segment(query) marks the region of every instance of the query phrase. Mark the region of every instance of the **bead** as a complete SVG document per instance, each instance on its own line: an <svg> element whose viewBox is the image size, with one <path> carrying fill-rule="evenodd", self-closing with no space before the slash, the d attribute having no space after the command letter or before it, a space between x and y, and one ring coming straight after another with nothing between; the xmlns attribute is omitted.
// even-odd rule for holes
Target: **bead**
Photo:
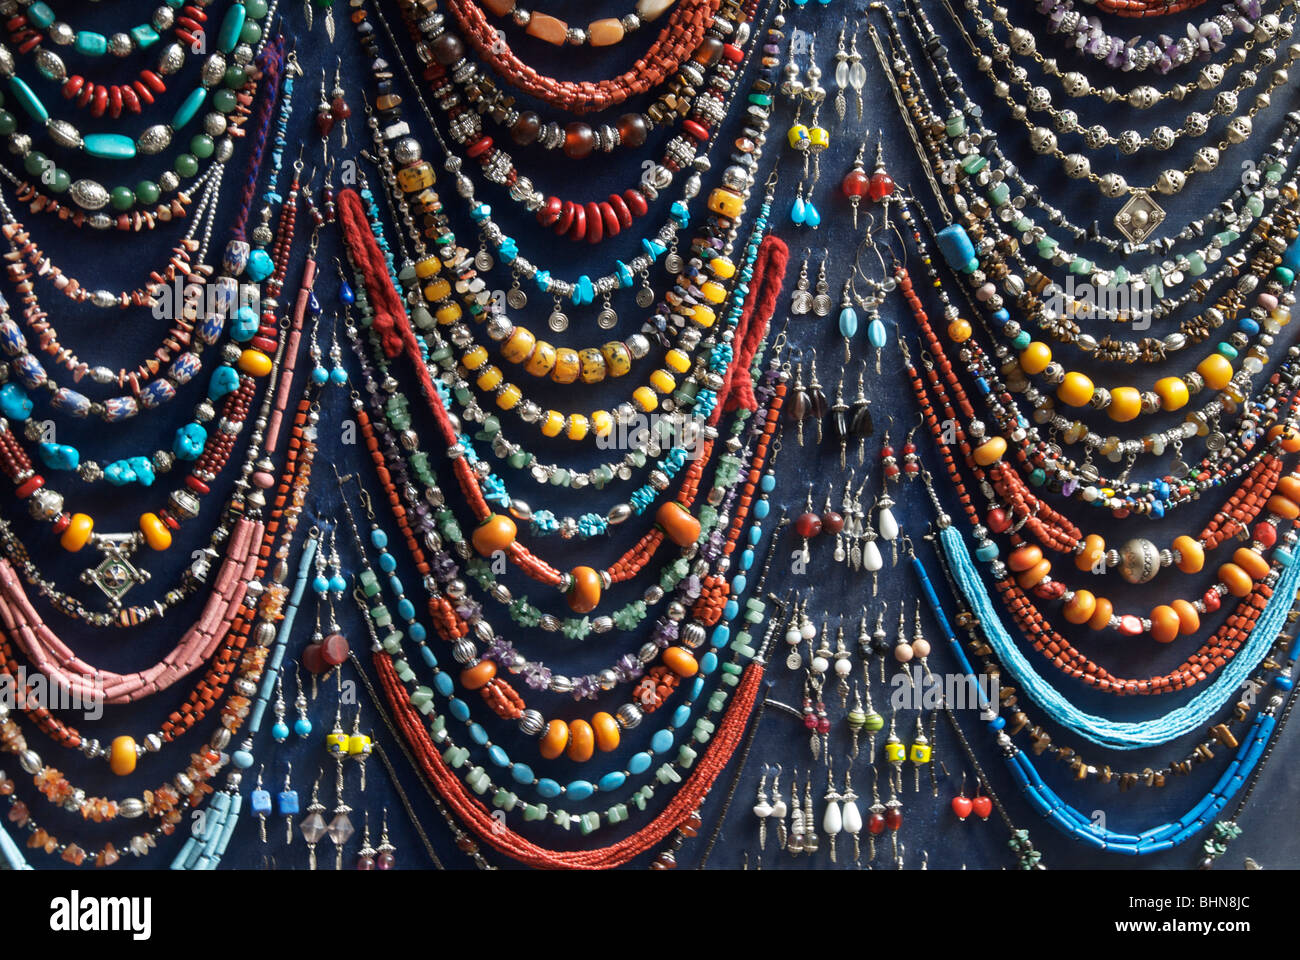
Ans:
<svg viewBox="0 0 1300 960"><path fill-rule="evenodd" d="M1096 597L1088 590L1076 590L1071 599L1064 607L1063 614L1066 620L1072 624L1080 625L1089 621L1093 615L1096 607Z"/></svg>
<svg viewBox="0 0 1300 960"><path fill-rule="evenodd" d="M494 661L485 659L463 671L460 676L461 685L469 690L477 690L483 687L496 676L497 667Z"/></svg>
<svg viewBox="0 0 1300 960"><path fill-rule="evenodd" d="M558 758L568 746L569 738L569 726L562 720L555 719L550 721L540 742L539 751L544 759L551 760Z"/></svg>
<svg viewBox="0 0 1300 960"><path fill-rule="evenodd" d="M990 466L1000 460L1007 450L1006 440L996 435L987 441L975 450L973 455L976 462L982 466Z"/></svg>
<svg viewBox="0 0 1300 960"><path fill-rule="evenodd" d="M1029 375L1036 375L1042 372L1052 361L1052 353L1050 347L1045 343L1033 341L1019 355L1019 362L1022 370Z"/></svg>
<svg viewBox="0 0 1300 960"><path fill-rule="evenodd" d="M239 369L248 374L255 377L263 377L271 372L273 365L271 358L261 351L252 349L246 349L241 352L238 362Z"/></svg>
<svg viewBox="0 0 1300 960"><path fill-rule="evenodd" d="M1220 566L1218 572L1218 579L1234 597L1243 598L1251 592L1253 585L1250 575L1241 567L1235 563L1230 562Z"/></svg>
<svg viewBox="0 0 1300 960"><path fill-rule="evenodd" d="M531 354L524 366L525 371L535 377L543 377L548 375L555 365L557 358L557 349L549 342L538 340Z"/></svg>
<svg viewBox="0 0 1300 960"><path fill-rule="evenodd" d="M1243 546L1234 551L1233 562L1240 567L1254 580L1262 580L1269 572L1269 563L1258 553L1249 547Z"/></svg>
<svg viewBox="0 0 1300 960"><path fill-rule="evenodd" d="M713 212L725 217L734 219L740 215L743 210L744 204L743 198L735 192L726 188L720 187L712 191L708 199L708 208Z"/></svg>
<svg viewBox="0 0 1300 960"><path fill-rule="evenodd" d="M1098 565L1103 559L1106 547L1104 539L1098 535L1092 534L1086 537L1084 541L1084 549L1076 555L1075 560L1076 568L1084 572L1099 572Z"/></svg>
<svg viewBox="0 0 1300 960"><path fill-rule="evenodd" d="M1173 641L1178 635L1180 627L1180 619L1176 611L1170 605L1159 605L1150 612L1151 628L1151 635L1158 643L1168 643Z"/></svg>
<svg viewBox="0 0 1300 960"><path fill-rule="evenodd" d="M110 768L116 776L127 776L135 771L137 760L137 750L136 743L132 737L123 735L115 738L110 744L109 759Z"/></svg>
<svg viewBox="0 0 1300 960"><path fill-rule="evenodd" d="M578 379L581 368L581 360L578 352L572 348L562 347L556 349L556 360L550 376L553 381L560 384L572 384Z"/></svg>
<svg viewBox="0 0 1300 960"><path fill-rule="evenodd" d="M1042 550L1037 546L1030 544L1019 548L1012 552L1008 558L1007 564L1014 572L1022 572L1030 569L1040 562L1043 558Z"/></svg>
<svg viewBox="0 0 1300 960"><path fill-rule="evenodd" d="M1219 353L1213 353L1208 355L1197 365L1196 370L1204 380L1207 386L1214 390L1221 390L1228 385L1234 373L1230 361Z"/></svg>
<svg viewBox="0 0 1300 960"><path fill-rule="evenodd" d="M1091 400L1094 393L1094 385L1090 378L1079 372L1067 372L1057 391L1057 396L1064 403L1073 407L1080 407L1086 405Z"/></svg>
<svg viewBox="0 0 1300 960"><path fill-rule="evenodd" d="M1280 438L1279 444L1284 452L1291 453L1300 452L1300 431L1289 425L1278 424L1269 430L1268 435L1269 440Z"/></svg>
<svg viewBox="0 0 1300 960"><path fill-rule="evenodd" d="M1113 613L1113 605L1107 598L1100 597L1096 598L1093 616L1088 621L1089 628L1095 631L1099 631L1107 627Z"/></svg>
<svg viewBox="0 0 1300 960"><path fill-rule="evenodd" d="M170 547L172 540L172 534L164 523L155 513L150 512L141 515L139 519L139 527L142 532L149 547L156 551L164 551Z"/></svg>
<svg viewBox="0 0 1300 960"><path fill-rule="evenodd" d="M695 675L699 668L698 663L692 653L684 647L676 646L670 646L664 650L662 655L664 663L667 667L680 677L687 678Z"/></svg>
<svg viewBox="0 0 1300 960"><path fill-rule="evenodd" d="M590 125L580 121L573 121L566 125L564 132L563 153L571 159L581 159L590 155L594 148L595 142L594 132Z"/></svg>
<svg viewBox="0 0 1300 960"><path fill-rule="evenodd" d="M1128 422L1137 418L1141 411L1142 404L1140 391L1133 387L1121 386L1111 390L1111 403L1107 409L1107 415L1116 422Z"/></svg>
<svg viewBox="0 0 1300 960"><path fill-rule="evenodd" d="M1051 564L1049 560L1042 559L1028 569L1018 575L1016 579L1019 586L1023 589L1028 590L1038 585L1051 572Z"/></svg>
<svg viewBox="0 0 1300 960"><path fill-rule="evenodd" d="M616 123L616 127L621 143L625 146L632 148L638 148L644 144L648 136L648 128L644 117L638 113L626 113L619 117Z"/></svg>
<svg viewBox="0 0 1300 960"><path fill-rule="evenodd" d="M593 729L597 748L602 752L610 752L618 748L621 738L620 729L616 720L610 713L601 711L595 714L590 721Z"/></svg>
<svg viewBox="0 0 1300 960"><path fill-rule="evenodd" d="M91 517L83 513L75 513L60 538L60 545L70 552L77 552L89 542L93 529L93 521Z"/></svg>
<svg viewBox="0 0 1300 960"><path fill-rule="evenodd" d="M583 720L578 719L569 722L569 742L566 753L569 759L575 762L584 763L593 757L595 740L593 729L590 724Z"/></svg>
<svg viewBox="0 0 1300 960"><path fill-rule="evenodd" d="M964 343L971 337L973 330L970 322L960 317L955 319L948 325L947 330L948 335L951 340L956 343Z"/></svg>
<svg viewBox="0 0 1300 960"><path fill-rule="evenodd" d="M489 557L499 551L504 551L514 543L517 535L516 523L509 516L494 513L481 522L474 531L471 538L474 547L482 556Z"/></svg>
<svg viewBox="0 0 1300 960"><path fill-rule="evenodd" d="M1182 635L1193 635L1199 630L1200 624L1199 613L1193 605L1185 599L1180 598L1172 601L1170 605L1175 612L1179 619L1179 630Z"/></svg>
<svg viewBox="0 0 1300 960"><path fill-rule="evenodd" d="M673 543L680 547L687 547L695 543L700 536L701 524L684 505L675 501L668 501L661 505L656 512L656 523Z"/></svg>
<svg viewBox="0 0 1300 960"><path fill-rule="evenodd" d="M1197 573L1203 568L1205 556L1203 547L1191 536L1181 535L1173 541L1172 548L1178 555L1177 566L1180 571L1186 574L1192 574Z"/></svg>
<svg viewBox="0 0 1300 960"><path fill-rule="evenodd" d="M1165 377L1156 381L1153 386L1153 390L1160 399L1163 411L1170 412L1176 411L1186 405L1189 399L1189 391L1187 385L1180 377Z"/></svg>
<svg viewBox="0 0 1300 960"><path fill-rule="evenodd" d="M569 606L575 613L584 614L596 608L601 598L602 582L600 574L589 566L578 566L571 571L572 584L568 591L567 600Z"/></svg>

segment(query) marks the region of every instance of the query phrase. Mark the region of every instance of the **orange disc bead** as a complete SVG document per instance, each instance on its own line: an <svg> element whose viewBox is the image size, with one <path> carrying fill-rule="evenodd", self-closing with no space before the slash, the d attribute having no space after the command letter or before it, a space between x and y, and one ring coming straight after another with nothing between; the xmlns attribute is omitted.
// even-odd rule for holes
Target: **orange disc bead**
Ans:
<svg viewBox="0 0 1300 960"><path fill-rule="evenodd" d="M1233 553L1233 562L1240 566L1255 581L1261 580L1269 573L1269 564L1260 554L1248 547L1240 547Z"/></svg>
<svg viewBox="0 0 1300 960"><path fill-rule="evenodd" d="M600 601L602 590L602 581L599 572L589 566L579 566L570 571L573 581L567 595L568 606L576 613L584 614L594 610Z"/></svg>
<svg viewBox="0 0 1300 960"><path fill-rule="evenodd" d="M1249 594L1254 586L1249 574L1235 563L1225 563L1218 569L1218 578L1227 588L1234 597L1243 598Z"/></svg>
<svg viewBox="0 0 1300 960"><path fill-rule="evenodd" d="M1159 605L1150 612L1151 628L1151 635L1158 643L1170 643L1178 636L1181 622L1178 614L1170 605Z"/></svg>
<svg viewBox="0 0 1300 960"><path fill-rule="evenodd" d="M1031 589L1047 577L1051 570L1050 560L1042 559L1028 569L1018 575L1016 579L1019 586L1023 589L1027 590Z"/></svg>
<svg viewBox="0 0 1300 960"><path fill-rule="evenodd" d="M1096 597L1088 590L1077 590L1064 607L1063 614L1066 620L1070 623L1078 625L1088 622L1091 618L1096 607Z"/></svg>
<svg viewBox="0 0 1300 960"><path fill-rule="evenodd" d="M569 726L562 720L556 719L550 721L541 739L539 749L542 757L549 760L557 759L564 751L568 745L570 734Z"/></svg>
<svg viewBox="0 0 1300 960"><path fill-rule="evenodd" d="M1085 537L1083 550L1077 554L1074 561L1077 569L1083 572L1091 572L1095 570L1099 562L1104 556L1106 547L1104 539L1098 535L1092 534Z"/></svg>
<svg viewBox="0 0 1300 960"><path fill-rule="evenodd" d="M459 678L462 684L467 690L477 690L483 687L496 676L497 668L496 663L489 659L483 659L476 664L463 670Z"/></svg>
<svg viewBox="0 0 1300 960"><path fill-rule="evenodd" d="M698 670L698 664L694 656L685 647L669 647L664 650L662 657L665 665L679 676L684 678L693 676Z"/></svg>
<svg viewBox="0 0 1300 960"><path fill-rule="evenodd" d="M1184 534L1173 541L1172 548L1180 554L1177 563L1178 568L1182 573L1193 574L1198 572L1203 568L1205 556L1204 550L1198 541Z"/></svg>
<svg viewBox="0 0 1300 960"><path fill-rule="evenodd" d="M1108 599L1099 597L1096 601L1094 612L1088 623L1090 629L1098 631L1106 628L1113 614L1113 604Z"/></svg>
<svg viewBox="0 0 1300 960"><path fill-rule="evenodd" d="M590 721L594 731L597 748L603 752L610 752L618 748L621 738L620 728L615 718L607 712L597 712Z"/></svg>
<svg viewBox="0 0 1300 960"><path fill-rule="evenodd" d="M1200 626L1199 613L1193 604L1182 598L1172 601L1170 605L1178 615L1180 623L1180 633L1184 635L1191 635L1197 632Z"/></svg>
<svg viewBox="0 0 1300 960"><path fill-rule="evenodd" d="M569 723L570 736L567 754L570 760L580 763L590 760L593 755L595 739L593 729L590 724L583 720L574 720Z"/></svg>
<svg viewBox="0 0 1300 960"><path fill-rule="evenodd" d="M1285 497L1295 502L1300 503L1300 478L1291 473L1279 479L1276 486L1276 493Z"/></svg>
<svg viewBox="0 0 1300 960"><path fill-rule="evenodd" d="M1269 498L1266 504L1266 509L1270 512L1288 520L1294 520L1300 517L1300 504L1283 495L1275 494Z"/></svg>
<svg viewBox="0 0 1300 960"><path fill-rule="evenodd" d="M503 514L494 513L488 516L473 532L471 538L474 547L482 556L489 557L499 551L503 551L516 541L517 527L511 518Z"/></svg>
<svg viewBox="0 0 1300 960"><path fill-rule="evenodd" d="M1286 453L1294 453L1300 450L1300 432L1290 425L1278 424L1271 428L1267 435L1270 440L1276 437L1281 437L1280 446Z"/></svg>
<svg viewBox="0 0 1300 960"><path fill-rule="evenodd" d="M1028 544L1017 549L1010 554L1007 564L1010 569L1016 572L1023 572L1030 569L1040 562L1043 558L1042 550L1034 544Z"/></svg>

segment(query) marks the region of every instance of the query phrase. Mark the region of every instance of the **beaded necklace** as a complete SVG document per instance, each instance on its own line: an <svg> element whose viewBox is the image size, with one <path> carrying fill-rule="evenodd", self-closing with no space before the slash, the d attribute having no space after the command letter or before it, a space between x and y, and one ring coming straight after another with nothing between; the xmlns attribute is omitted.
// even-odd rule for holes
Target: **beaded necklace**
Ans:
<svg viewBox="0 0 1300 960"><path fill-rule="evenodd" d="M506 82L545 103L579 114L607 109L654 88L669 76L697 49L709 26L713 24L722 0L680 0L659 35L632 69L617 77L600 81L561 81L542 75L518 58L481 10L470 0L446 0L442 5L458 23L461 32L478 54ZM435 0L405 0L425 16L435 16L439 5Z"/></svg>
<svg viewBox="0 0 1300 960"><path fill-rule="evenodd" d="M589 22L586 28L572 27L560 18L521 7L515 0L482 0L482 4L496 16L509 19L531 36L557 46L565 45L603 47L615 45L646 23L652 22L672 7L676 0L638 0L633 12L621 17L604 18Z"/></svg>

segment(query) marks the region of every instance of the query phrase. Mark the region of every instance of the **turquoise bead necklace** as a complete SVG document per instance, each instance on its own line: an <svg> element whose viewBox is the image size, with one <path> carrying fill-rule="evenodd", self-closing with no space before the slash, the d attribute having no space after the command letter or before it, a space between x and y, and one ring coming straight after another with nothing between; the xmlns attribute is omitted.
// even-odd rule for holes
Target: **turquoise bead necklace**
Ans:
<svg viewBox="0 0 1300 960"><path fill-rule="evenodd" d="M44 37L54 46L71 47L77 54L89 58L101 58L108 54L120 59L148 50L162 41L165 35L178 29L176 12L188 4L203 11L213 0L167 0L153 12L150 20L108 35L97 31L77 30L60 18L46 0L17 0L30 27L10 31L16 43L24 43L34 36ZM35 54L39 71L48 79L60 82L67 76L61 55L37 43L31 49ZM174 72L172 57L163 57L157 62L163 75ZM185 43L181 43L180 61L183 64ZM180 40L189 39L188 31Z"/></svg>
<svg viewBox="0 0 1300 960"><path fill-rule="evenodd" d="M272 14L265 0L234 0L217 36L217 49L202 72L202 81L185 98L167 123L151 125L135 142L122 134L93 134L83 137L73 125L53 117L41 98L14 71L13 56L6 46L0 45L0 76L6 77L9 92L32 122L47 131L56 145L66 149L83 150L96 158L106 160L133 159L138 153L155 154L167 149L178 132L194 121L208 100L212 108L203 121L203 131L191 138L189 152L180 153L160 177L139 182L134 188L125 185L109 188L89 177L73 181L70 174L41 152L34 150L31 135L18 132L18 118L8 110L0 110L0 135L10 138L10 148L22 158L24 171L55 195L66 194L77 207L91 215L91 227L102 221L104 228L113 225L111 216L100 222L95 216L110 208L120 214L132 210L137 203L153 205L165 195L180 190L183 180L196 178L205 159L228 160L234 146L228 134L232 116L242 110L239 95L249 82L246 67L254 62L266 40L257 17L249 17L249 7L266 15ZM215 69L230 57L240 69Z"/></svg>

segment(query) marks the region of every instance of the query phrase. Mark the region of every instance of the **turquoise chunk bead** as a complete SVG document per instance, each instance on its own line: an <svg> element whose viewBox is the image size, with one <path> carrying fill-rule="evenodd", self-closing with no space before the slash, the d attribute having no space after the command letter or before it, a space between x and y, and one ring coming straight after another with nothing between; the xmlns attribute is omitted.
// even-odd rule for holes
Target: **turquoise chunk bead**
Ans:
<svg viewBox="0 0 1300 960"><path fill-rule="evenodd" d="M9 78L9 87L25 111L34 119L43 125L49 121L49 114L47 109L39 98L26 83L19 76L15 75Z"/></svg>
<svg viewBox="0 0 1300 960"><path fill-rule="evenodd" d="M207 96L208 92L206 88L200 87L194 90L188 95L174 114L171 125L174 130L180 130L190 122L200 110Z"/></svg>
<svg viewBox="0 0 1300 960"><path fill-rule="evenodd" d="M189 423L176 431L172 446L173 455L178 459L187 461L196 460L202 453L207 443L207 431L203 426L197 423Z"/></svg>
<svg viewBox="0 0 1300 960"><path fill-rule="evenodd" d="M75 37L74 46L78 53L84 56L96 57L104 55L107 51L107 39L103 34L91 31L79 31Z"/></svg>
<svg viewBox="0 0 1300 960"><path fill-rule="evenodd" d="M215 401L239 388L239 376L232 366L224 365L215 369L209 383L207 394L208 399Z"/></svg>

